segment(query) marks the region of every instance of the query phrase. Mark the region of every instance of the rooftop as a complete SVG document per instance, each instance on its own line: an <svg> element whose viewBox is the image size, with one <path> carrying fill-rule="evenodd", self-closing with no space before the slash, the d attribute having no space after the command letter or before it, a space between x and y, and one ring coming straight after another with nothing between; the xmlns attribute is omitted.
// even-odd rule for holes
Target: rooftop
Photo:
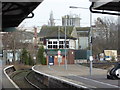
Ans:
<svg viewBox="0 0 120 90"><path fill-rule="evenodd" d="M92 3L90 7L91 12L96 13L108 14L113 15L120 15L118 12L120 12L120 0L103 0L105 1L101 0L95 0L97 1L93 0L90 0ZM110 12L113 11L115 12Z"/></svg>
<svg viewBox="0 0 120 90"><path fill-rule="evenodd" d="M2 2L2 28L16 27L26 18L31 18L35 15L31 12L44 0L39 0L39 2ZM29 14L30 14L32 15L28 17Z"/></svg>
<svg viewBox="0 0 120 90"><path fill-rule="evenodd" d="M58 33L60 36L60 38L65 38L65 27L59 26L43 26L41 29L41 30L38 35L38 36L48 38L53 38L58 37ZM76 39L72 37L71 38L71 34L73 30L73 26L67 26L66 28L66 32L67 38Z"/></svg>

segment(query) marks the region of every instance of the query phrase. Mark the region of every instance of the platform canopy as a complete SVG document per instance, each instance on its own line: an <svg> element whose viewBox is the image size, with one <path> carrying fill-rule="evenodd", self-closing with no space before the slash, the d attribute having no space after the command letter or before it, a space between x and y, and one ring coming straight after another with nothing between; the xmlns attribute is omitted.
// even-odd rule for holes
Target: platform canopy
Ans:
<svg viewBox="0 0 120 90"><path fill-rule="evenodd" d="M90 7L90 11L94 13L98 13L107 14L116 15L120 15L120 0L90 0L92 3Z"/></svg>
<svg viewBox="0 0 120 90"><path fill-rule="evenodd" d="M30 18L34 17L34 15L33 10L44 0L34 0L38 2L26 2L29 1L35 1L33 0L24 0L25 1L23 2L16 2L19 1L23 1L23 0L16 0L13 2L5 2L8 1L9 0L3 0L4 2L1 2L2 6L2 28L16 27L26 18Z"/></svg>

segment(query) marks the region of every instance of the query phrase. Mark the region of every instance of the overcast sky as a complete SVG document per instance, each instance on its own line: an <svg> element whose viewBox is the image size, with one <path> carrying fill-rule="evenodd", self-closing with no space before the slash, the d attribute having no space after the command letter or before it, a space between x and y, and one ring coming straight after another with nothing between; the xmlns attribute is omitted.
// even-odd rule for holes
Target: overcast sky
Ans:
<svg viewBox="0 0 120 90"><path fill-rule="evenodd" d="M79 24L83 27L84 26L90 26L89 21L90 23L90 13L89 9L84 9L76 8L78 9L69 8L69 6L75 6L80 7L89 8L91 4L92 3L88 1L90 0L43 0L43 1L34 11L35 16L31 19L25 19L20 25L20 26L29 27L40 26L49 24L48 23L48 21L50 16L50 12L53 11L53 15L54 19L60 19L60 20L55 20L55 22L56 24L54 25L61 25L61 21L62 23L61 18L62 16L66 15L72 13L70 14L75 14L80 15L81 21L80 20L81 24ZM100 14L92 14L92 20L93 18L92 22L94 22L94 19L97 17L103 16Z"/></svg>

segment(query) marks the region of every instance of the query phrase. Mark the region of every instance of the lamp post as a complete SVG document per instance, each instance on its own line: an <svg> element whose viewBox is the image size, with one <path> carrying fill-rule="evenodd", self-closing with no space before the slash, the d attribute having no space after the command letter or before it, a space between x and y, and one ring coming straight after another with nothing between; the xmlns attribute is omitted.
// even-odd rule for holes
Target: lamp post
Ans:
<svg viewBox="0 0 120 90"><path fill-rule="evenodd" d="M67 71L67 63L66 52L66 24L65 26L65 68Z"/></svg>
<svg viewBox="0 0 120 90"><path fill-rule="evenodd" d="M89 34L90 32L89 37L89 42L91 54L89 58L90 62L90 75L92 75L92 63L93 59L92 54L92 13L90 11L90 30ZM81 9L88 9L90 8L81 7L71 6L68 8Z"/></svg>

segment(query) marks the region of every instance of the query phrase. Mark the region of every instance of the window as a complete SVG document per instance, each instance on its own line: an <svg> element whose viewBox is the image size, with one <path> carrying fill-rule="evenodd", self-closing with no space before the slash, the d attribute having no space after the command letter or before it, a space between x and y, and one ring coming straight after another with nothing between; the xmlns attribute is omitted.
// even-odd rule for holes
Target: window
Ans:
<svg viewBox="0 0 120 90"><path fill-rule="evenodd" d="M57 48L58 46L57 45L53 45L53 48Z"/></svg>
<svg viewBox="0 0 120 90"><path fill-rule="evenodd" d="M52 45L48 45L48 48L52 48Z"/></svg>
<svg viewBox="0 0 120 90"><path fill-rule="evenodd" d="M57 41L53 41L53 44L57 44Z"/></svg>
<svg viewBox="0 0 120 90"><path fill-rule="evenodd" d="M52 41L48 41L48 44L52 44Z"/></svg>
<svg viewBox="0 0 120 90"><path fill-rule="evenodd" d="M59 45L59 48L63 48L64 46L63 45Z"/></svg>
<svg viewBox="0 0 120 90"><path fill-rule="evenodd" d="M66 41L66 44L69 44L69 41ZM65 45L65 40L64 43Z"/></svg>
<svg viewBox="0 0 120 90"><path fill-rule="evenodd" d="M69 45L66 45L66 48L69 48Z"/></svg>
<svg viewBox="0 0 120 90"><path fill-rule="evenodd" d="M63 41L59 41L59 44L63 44Z"/></svg>
<svg viewBox="0 0 120 90"><path fill-rule="evenodd" d="M43 41L43 38L40 38L40 41Z"/></svg>
<svg viewBox="0 0 120 90"><path fill-rule="evenodd" d="M66 44L69 44L69 41L66 41Z"/></svg>

